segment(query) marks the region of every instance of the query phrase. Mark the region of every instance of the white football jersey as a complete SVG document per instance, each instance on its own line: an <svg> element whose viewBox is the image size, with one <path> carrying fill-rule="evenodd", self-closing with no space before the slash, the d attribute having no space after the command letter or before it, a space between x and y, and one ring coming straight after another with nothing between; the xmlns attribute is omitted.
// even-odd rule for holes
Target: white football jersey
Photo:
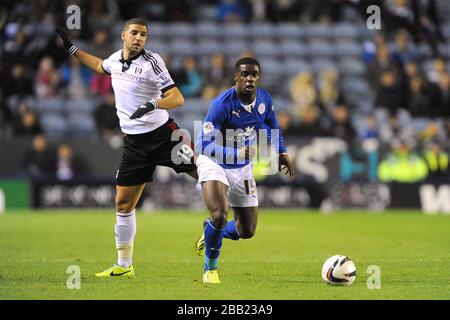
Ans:
<svg viewBox="0 0 450 320"><path fill-rule="evenodd" d="M160 99L162 93L175 86L175 85L163 61L159 55L149 50L144 50L136 56L126 62L123 58L121 49L103 61L102 66L105 72L111 75L113 89L114 89L117 114L119 118L122 132L129 134L137 134L146 133L154 130L164 124L169 119L169 115L167 111L162 109L156 109L137 119L129 119L132 114L136 111L138 107L144 104L151 99Z"/></svg>

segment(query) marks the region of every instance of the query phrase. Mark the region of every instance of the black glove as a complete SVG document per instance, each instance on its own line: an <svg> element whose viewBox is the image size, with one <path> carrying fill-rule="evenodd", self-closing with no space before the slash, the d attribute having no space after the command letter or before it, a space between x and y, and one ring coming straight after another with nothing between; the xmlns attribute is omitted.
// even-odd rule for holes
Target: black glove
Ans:
<svg viewBox="0 0 450 320"><path fill-rule="evenodd" d="M56 28L56 31L61 38L64 44L64 46L67 52L71 55L75 54L75 53L78 49L74 44L73 42L66 32L60 28Z"/></svg>
<svg viewBox="0 0 450 320"><path fill-rule="evenodd" d="M150 100L144 105L139 106L137 110L130 116L130 119L134 119L142 117L145 114L158 108L158 102L155 100Z"/></svg>

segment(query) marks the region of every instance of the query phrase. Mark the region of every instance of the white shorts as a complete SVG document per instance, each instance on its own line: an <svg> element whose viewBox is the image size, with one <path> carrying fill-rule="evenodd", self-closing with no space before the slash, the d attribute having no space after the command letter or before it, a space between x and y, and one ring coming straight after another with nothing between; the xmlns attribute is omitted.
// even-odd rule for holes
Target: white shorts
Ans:
<svg viewBox="0 0 450 320"><path fill-rule="evenodd" d="M205 181L219 181L228 186L228 202L231 207L254 207L258 206L258 201L256 185L253 174L253 167L251 163L243 167L234 169L225 169L215 162L206 156L199 154L196 164L197 165L199 178L198 183L200 184Z"/></svg>

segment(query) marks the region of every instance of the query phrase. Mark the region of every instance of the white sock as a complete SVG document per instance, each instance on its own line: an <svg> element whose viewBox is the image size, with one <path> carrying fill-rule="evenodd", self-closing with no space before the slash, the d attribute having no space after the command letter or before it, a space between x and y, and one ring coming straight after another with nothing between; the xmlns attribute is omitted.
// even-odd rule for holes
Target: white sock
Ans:
<svg viewBox="0 0 450 320"><path fill-rule="evenodd" d="M115 230L116 248L118 252L118 265L127 269L132 263L133 245L136 232L136 220L135 209L131 213L116 213L117 220L116 221Z"/></svg>

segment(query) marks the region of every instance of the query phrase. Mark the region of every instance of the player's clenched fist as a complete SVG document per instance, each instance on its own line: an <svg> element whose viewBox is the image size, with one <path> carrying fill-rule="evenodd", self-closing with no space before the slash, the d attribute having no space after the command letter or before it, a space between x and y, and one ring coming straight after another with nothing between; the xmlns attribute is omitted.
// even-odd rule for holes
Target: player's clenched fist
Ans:
<svg viewBox="0 0 450 320"><path fill-rule="evenodd" d="M66 32L60 28L56 28L56 31L62 40L65 48L67 52L71 55L75 54L78 49L74 44L73 42Z"/></svg>
<svg viewBox="0 0 450 320"><path fill-rule="evenodd" d="M144 105L139 106L135 112L130 116L130 119L134 119L139 118L146 114L147 113L152 111L158 108L158 102L155 100L150 100Z"/></svg>

